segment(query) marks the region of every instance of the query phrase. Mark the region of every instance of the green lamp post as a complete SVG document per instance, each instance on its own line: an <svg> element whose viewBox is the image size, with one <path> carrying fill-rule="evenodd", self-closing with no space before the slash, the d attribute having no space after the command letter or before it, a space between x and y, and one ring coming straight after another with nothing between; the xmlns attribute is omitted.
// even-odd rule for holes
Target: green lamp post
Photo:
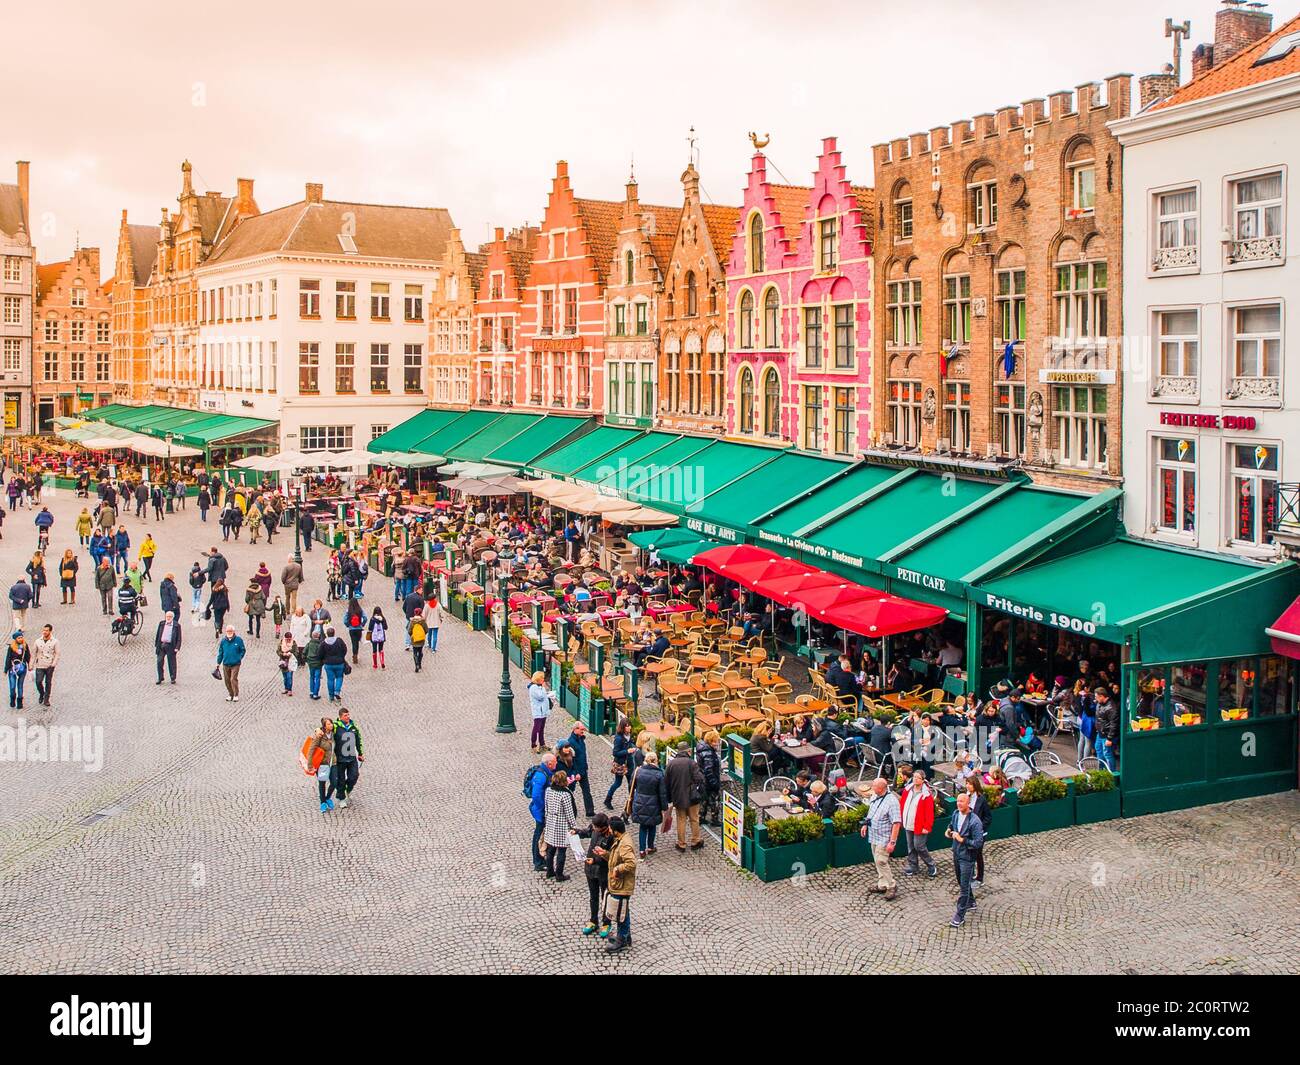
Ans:
<svg viewBox="0 0 1300 1065"><path fill-rule="evenodd" d="M510 675L508 618L505 601L501 600L496 606L497 624L502 656L502 669L498 696L499 706L496 733L513 733L517 731L514 721L514 698Z"/></svg>

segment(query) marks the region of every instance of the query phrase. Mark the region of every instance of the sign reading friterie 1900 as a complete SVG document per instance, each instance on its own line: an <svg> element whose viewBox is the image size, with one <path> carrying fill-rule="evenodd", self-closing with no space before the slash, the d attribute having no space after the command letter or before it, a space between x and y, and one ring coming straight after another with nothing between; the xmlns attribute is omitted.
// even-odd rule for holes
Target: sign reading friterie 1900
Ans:
<svg viewBox="0 0 1300 1065"><path fill-rule="evenodd" d="M1208 414L1179 411L1160 411L1160 424L1173 426L1241 431L1253 431L1258 427L1255 416L1241 415L1228 415Z"/></svg>

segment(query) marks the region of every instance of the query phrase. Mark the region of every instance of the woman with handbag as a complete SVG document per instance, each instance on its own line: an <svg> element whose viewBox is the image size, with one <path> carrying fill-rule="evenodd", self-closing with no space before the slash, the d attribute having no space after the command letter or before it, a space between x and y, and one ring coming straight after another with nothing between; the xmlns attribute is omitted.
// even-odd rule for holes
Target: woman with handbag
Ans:
<svg viewBox="0 0 1300 1065"><path fill-rule="evenodd" d="M254 577L249 583L246 589L244 610L248 618L248 634L260 639L262 622L266 612L266 596L261 584Z"/></svg>
<svg viewBox="0 0 1300 1065"><path fill-rule="evenodd" d="M532 729L530 739L530 745L534 754L547 750L544 740L545 725L552 708L550 693L545 684L545 675L543 671L537 671L532 676L528 691L532 720Z"/></svg>
<svg viewBox="0 0 1300 1065"><path fill-rule="evenodd" d="M590 921L582 928L582 934L591 935L599 930L601 938L607 937L610 929L609 921L603 916L602 911L608 876L608 856L613 843L613 836L609 829L609 817L603 813L597 813L593 818L589 827L575 831L577 837L591 840L585 854L584 869L589 889Z"/></svg>
<svg viewBox="0 0 1300 1065"><path fill-rule="evenodd" d="M568 775L562 770L556 770L552 775L544 796L544 827L543 838L546 845L546 877L562 882L570 879L564 872L570 833L576 829L576 805L568 786Z"/></svg>
<svg viewBox="0 0 1300 1065"><path fill-rule="evenodd" d="M72 549L66 549L59 564L60 576L60 587L63 605L75 604L76 598L76 579L79 568L79 563Z"/></svg>
<svg viewBox="0 0 1300 1065"><path fill-rule="evenodd" d="M631 820L639 826L639 855L643 858L656 852L655 842L657 830L669 807L669 799L665 775L659 767L658 754L653 748L645 751L644 762L635 770L631 784L628 808Z"/></svg>
<svg viewBox="0 0 1300 1065"><path fill-rule="evenodd" d="M334 810L332 769L334 744L333 733L334 724L332 718L322 716L320 727L308 737L301 752L300 759L304 773L316 778L321 814Z"/></svg>
<svg viewBox="0 0 1300 1065"><path fill-rule="evenodd" d="M41 589L48 583L43 553L37 550L33 555L26 567L26 571L29 576L32 590L32 607L40 608Z"/></svg>
<svg viewBox="0 0 1300 1065"><path fill-rule="evenodd" d="M612 799L620 786L629 782L629 756L633 746L632 742L630 720L624 716L619 722L613 740L613 762L611 770L613 779L604 800L604 805L607 810L613 810Z"/></svg>
<svg viewBox="0 0 1300 1065"><path fill-rule="evenodd" d="M386 669L385 652L385 646L387 635L387 622L381 607L376 606L367 626L366 637L372 645L372 669Z"/></svg>
<svg viewBox="0 0 1300 1065"><path fill-rule="evenodd" d="M23 691L25 680L31 662L31 651L21 631L15 631L6 651L4 666L9 685L9 708L23 710Z"/></svg>

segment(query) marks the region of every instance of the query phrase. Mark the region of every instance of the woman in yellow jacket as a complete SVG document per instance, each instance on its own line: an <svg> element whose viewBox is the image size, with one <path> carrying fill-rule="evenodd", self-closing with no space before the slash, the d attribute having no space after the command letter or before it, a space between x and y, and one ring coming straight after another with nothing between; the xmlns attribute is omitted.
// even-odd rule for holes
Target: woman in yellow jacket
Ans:
<svg viewBox="0 0 1300 1065"><path fill-rule="evenodd" d="M93 518L88 509L84 506L76 521L76 529L82 546L88 545L90 536L93 530Z"/></svg>
<svg viewBox="0 0 1300 1065"><path fill-rule="evenodd" d="M143 567L142 580L148 580L152 583L151 569L152 563L157 550L157 546L150 533L146 533L145 537L140 546L138 555Z"/></svg>

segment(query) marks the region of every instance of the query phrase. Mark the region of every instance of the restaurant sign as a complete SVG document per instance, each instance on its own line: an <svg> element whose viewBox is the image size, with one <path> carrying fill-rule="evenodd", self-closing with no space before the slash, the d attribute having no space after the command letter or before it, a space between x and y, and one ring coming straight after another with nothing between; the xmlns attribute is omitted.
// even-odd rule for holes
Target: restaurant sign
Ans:
<svg viewBox="0 0 1300 1065"><path fill-rule="evenodd" d="M931 590L943 593L948 593L947 579L932 576L916 570L907 569L897 566L895 575L898 580Z"/></svg>
<svg viewBox="0 0 1300 1065"><path fill-rule="evenodd" d="M736 543L740 542L740 535L736 530L697 518L687 518L685 527L694 532L699 532L708 537L722 541Z"/></svg>
<svg viewBox="0 0 1300 1065"><path fill-rule="evenodd" d="M1255 416L1206 414L1177 411L1160 411L1160 425L1214 429L1224 429L1236 431L1253 431L1258 427Z"/></svg>
<svg viewBox="0 0 1300 1065"><path fill-rule="evenodd" d="M724 855L738 865L742 865L742 843L744 816L744 806L740 798L725 790L722 793L723 806L722 847Z"/></svg>
<svg viewBox="0 0 1300 1065"><path fill-rule="evenodd" d="M859 569L866 569L865 560L862 556L854 556L841 551L795 537L758 528L757 537L759 541L793 549L814 558L832 561Z"/></svg>
<svg viewBox="0 0 1300 1065"><path fill-rule="evenodd" d="M994 593L986 592L982 594L984 606L1021 619L1084 635L1096 636L1118 642L1120 633L1111 627L1099 622L1015 601Z"/></svg>
<svg viewBox="0 0 1300 1065"><path fill-rule="evenodd" d="M1039 382L1046 383L1068 385L1110 385L1115 383L1115 370L1084 370L1040 369L1039 374Z"/></svg>

